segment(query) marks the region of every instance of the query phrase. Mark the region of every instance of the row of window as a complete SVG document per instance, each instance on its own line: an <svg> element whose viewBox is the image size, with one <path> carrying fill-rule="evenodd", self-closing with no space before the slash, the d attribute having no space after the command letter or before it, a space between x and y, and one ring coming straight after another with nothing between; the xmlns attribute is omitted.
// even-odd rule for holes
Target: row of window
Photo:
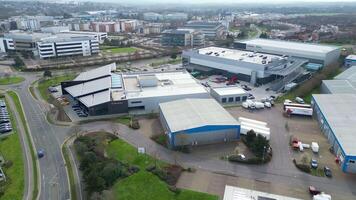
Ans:
<svg viewBox="0 0 356 200"><path fill-rule="evenodd" d="M222 103L225 103L230 102L228 103L236 102L240 102L242 99L242 101L246 101L247 100L247 96L244 96L240 97L234 97L222 98Z"/></svg>

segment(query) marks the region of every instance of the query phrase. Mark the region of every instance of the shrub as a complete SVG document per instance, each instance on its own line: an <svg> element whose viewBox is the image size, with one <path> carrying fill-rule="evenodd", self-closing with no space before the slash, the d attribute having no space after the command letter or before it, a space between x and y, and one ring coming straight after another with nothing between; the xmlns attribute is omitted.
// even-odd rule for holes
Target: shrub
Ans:
<svg viewBox="0 0 356 200"><path fill-rule="evenodd" d="M139 129L140 127L139 123L137 119L132 119L130 123L129 127L133 129Z"/></svg>
<svg viewBox="0 0 356 200"><path fill-rule="evenodd" d="M4 168L10 168L13 164L14 163L10 160L6 160L3 165Z"/></svg>
<svg viewBox="0 0 356 200"><path fill-rule="evenodd" d="M169 190L178 195L181 191L180 189L175 186L169 185L168 188Z"/></svg>
<svg viewBox="0 0 356 200"><path fill-rule="evenodd" d="M134 166L130 166L128 169L130 173L136 173L141 169L137 166L133 165Z"/></svg>
<svg viewBox="0 0 356 200"><path fill-rule="evenodd" d="M156 166L152 165L151 165L147 167L146 166L146 171L151 172L156 169Z"/></svg>
<svg viewBox="0 0 356 200"><path fill-rule="evenodd" d="M297 163L295 159L293 159L293 162L298 169L302 171L307 173L311 173L311 169L310 165L307 164Z"/></svg>

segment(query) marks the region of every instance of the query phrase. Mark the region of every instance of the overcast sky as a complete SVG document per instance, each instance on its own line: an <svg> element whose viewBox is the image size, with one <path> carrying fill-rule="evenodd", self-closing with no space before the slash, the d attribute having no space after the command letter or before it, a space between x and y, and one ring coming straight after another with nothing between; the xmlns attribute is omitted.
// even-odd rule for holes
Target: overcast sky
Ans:
<svg viewBox="0 0 356 200"><path fill-rule="evenodd" d="M134 0L101 0L103 1L107 2L128 3L179 3L194 3L198 4L203 3L283 3L310 2L356 2L356 0L177 0ZM102 1L100 0L91 0L90 1L95 1L97 2ZM80 0L83 1L87 1L89 0Z"/></svg>

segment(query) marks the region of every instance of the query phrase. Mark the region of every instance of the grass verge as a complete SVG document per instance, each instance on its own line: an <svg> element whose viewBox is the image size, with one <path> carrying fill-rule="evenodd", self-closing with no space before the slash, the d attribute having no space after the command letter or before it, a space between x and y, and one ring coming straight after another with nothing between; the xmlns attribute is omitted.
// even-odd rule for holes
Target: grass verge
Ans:
<svg viewBox="0 0 356 200"><path fill-rule="evenodd" d="M140 200L148 199L163 200L169 199L174 200L188 200L192 199L197 200L217 200L218 196L182 189L180 189L174 192L170 190L167 184L161 180L155 175L145 170L149 166L151 166L156 163L156 165L162 167L168 164L164 162L156 159L148 155L144 154L139 154L136 148L125 142L119 139L116 139L108 144L106 148L106 152L110 158L116 159L122 162L138 166L140 167L140 171L137 173L119 181L115 184L111 190L115 196L120 196L120 200L129 200L133 199Z"/></svg>
<svg viewBox="0 0 356 200"><path fill-rule="evenodd" d="M25 80L25 78L18 76L11 76L13 77L1 78L0 79L0 85L5 85L16 84L21 82Z"/></svg>
<svg viewBox="0 0 356 200"><path fill-rule="evenodd" d="M25 181L24 174L24 166L22 150L17 128L17 125L12 112L8 109L10 113L10 117L13 131L10 135L0 138L0 154L6 161L10 161L12 162L11 166L2 168L4 171L7 181L4 186L4 194L1 196L0 194L0 199L8 200L13 199L22 199L24 191L24 185Z"/></svg>
<svg viewBox="0 0 356 200"><path fill-rule="evenodd" d="M69 179L70 188L71 198L72 200L76 200L78 199L76 191L75 183L74 178L73 169L72 165L70 161L68 149L66 146L66 141L62 146L61 150L66 164L67 171Z"/></svg>
<svg viewBox="0 0 356 200"><path fill-rule="evenodd" d="M138 49L131 47L114 47L110 48L106 47L105 51L109 53L133 53L137 51Z"/></svg>
<svg viewBox="0 0 356 200"><path fill-rule="evenodd" d="M151 63L151 66L154 67L166 64L180 64L178 63L182 62L181 57L176 57L178 58L174 59L165 60L157 62Z"/></svg>
<svg viewBox="0 0 356 200"><path fill-rule="evenodd" d="M31 140L30 135L25 116L20 100L16 92L12 91L8 91L7 93L12 99L20 116L21 122L23 123L25 131L26 137L27 142L28 142L31 153L31 157L33 165L33 173L32 171L34 178L34 187L32 192L33 194L32 198L33 200L37 199L38 192L38 175L36 157L34 147Z"/></svg>
<svg viewBox="0 0 356 200"><path fill-rule="evenodd" d="M68 75L56 76L48 79L44 79L39 81L38 84L38 88L41 96L44 100L48 101L50 97L50 94L48 90L48 87L58 85L62 82L65 81L73 80L75 77L75 75L74 74L70 74Z"/></svg>
<svg viewBox="0 0 356 200"><path fill-rule="evenodd" d="M132 119L132 117L127 115L125 116L121 116L117 118L114 119L115 122L123 124L129 126Z"/></svg>

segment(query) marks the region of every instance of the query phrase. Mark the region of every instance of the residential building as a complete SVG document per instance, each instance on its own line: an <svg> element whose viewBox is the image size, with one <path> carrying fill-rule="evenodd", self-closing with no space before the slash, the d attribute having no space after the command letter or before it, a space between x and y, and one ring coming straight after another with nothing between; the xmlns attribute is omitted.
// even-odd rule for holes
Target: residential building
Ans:
<svg viewBox="0 0 356 200"><path fill-rule="evenodd" d="M10 21L12 21L16 22L17 29L24 30L36 31L40 30L41 26L46 25L53 25L53 20L55 19L51 16L28 16L24 15L26 16L15 16L10 18Z"/></svg>
<svg viewBox="0 0 356 200"><path fill-rule="evenodd" d="M148 13L144 13L143 16L144 20L151 21L158 21L163 20L163 15L157 13L151 12L146 12Z"/></svg>

